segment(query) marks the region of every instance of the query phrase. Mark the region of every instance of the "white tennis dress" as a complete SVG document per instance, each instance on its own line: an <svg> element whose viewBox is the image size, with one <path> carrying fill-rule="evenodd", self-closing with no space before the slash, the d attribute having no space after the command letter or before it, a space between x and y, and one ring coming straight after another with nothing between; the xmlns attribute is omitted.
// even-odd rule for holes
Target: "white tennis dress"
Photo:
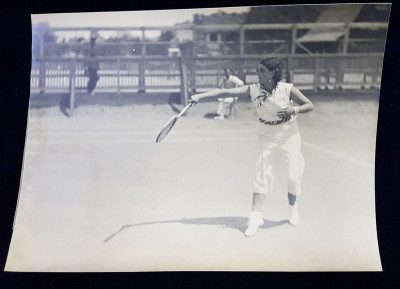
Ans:
<svg viewBox="0 0 400 289"><path fill-rule="evenodd" d="M260 155L256 167L256 174L254 182L254 187L256 193L269 193L284 190L294 195L301 195L301 181L304 169L304 159L301 153L301 140L296 118L292 116L286 119L281 119L277 117L277 112L282 109L292 104L290 97L290 92L293 85L289 83L278 82L277 86L270 95L260 88L260 84L256 84L250 85L250 94L251 100L259 116L259 143Z"/></svg>

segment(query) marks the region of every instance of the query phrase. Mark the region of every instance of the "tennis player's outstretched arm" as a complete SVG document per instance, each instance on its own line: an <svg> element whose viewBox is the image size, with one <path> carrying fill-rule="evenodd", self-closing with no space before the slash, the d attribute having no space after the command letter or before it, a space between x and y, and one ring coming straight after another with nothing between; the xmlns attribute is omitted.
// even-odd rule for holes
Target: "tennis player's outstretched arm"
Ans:
<svg viewBox="0 0 400 289"><path fill-rule="evenodd" d="M203 99L210 98L218 98L239 97L245 97L249 98L250 93L250 89L248 85L242 87L227 89L216 89L208 91L208 92L196 94L191 96L192 101L197 102L198 102Z"/></svg>

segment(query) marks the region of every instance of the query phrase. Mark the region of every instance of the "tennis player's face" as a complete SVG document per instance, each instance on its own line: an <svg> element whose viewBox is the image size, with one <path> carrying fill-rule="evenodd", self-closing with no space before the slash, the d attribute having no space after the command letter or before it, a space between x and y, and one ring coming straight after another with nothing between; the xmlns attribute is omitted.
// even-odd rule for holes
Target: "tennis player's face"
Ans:
<svg viewBox="0 0 400 289"><path fill-rule="evenodd" d="M259 83L264 84L268 83L272 76L272 72L267 69L267 67L262 64L259 64L257 71L259 82Z"/></svg>

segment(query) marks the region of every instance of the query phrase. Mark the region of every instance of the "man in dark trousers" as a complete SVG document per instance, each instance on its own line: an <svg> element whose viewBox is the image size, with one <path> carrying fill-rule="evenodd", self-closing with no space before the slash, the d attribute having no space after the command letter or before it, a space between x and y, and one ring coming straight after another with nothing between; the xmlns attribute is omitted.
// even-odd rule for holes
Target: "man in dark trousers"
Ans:
<svg viewBox="0 0 400 289"><path fill-rule="evenodd" d="M99 64L97 60L96 61L96 56L94 52L92 51L90 54L90 59L89 59L87 71L89 78L87 86L88 90L88 93L93 95L94 94L94 90L99 79L99 75L98 72L99 68Z"/></svg>

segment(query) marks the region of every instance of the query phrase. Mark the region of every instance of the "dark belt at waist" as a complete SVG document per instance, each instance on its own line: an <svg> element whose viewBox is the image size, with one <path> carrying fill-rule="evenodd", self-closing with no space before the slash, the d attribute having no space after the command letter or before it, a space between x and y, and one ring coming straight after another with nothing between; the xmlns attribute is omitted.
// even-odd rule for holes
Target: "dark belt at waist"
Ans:
<svg viewBox="0 0 400 289"><path fill-rule="evenodd" d="M267 121L261 118L259 118L259 121L264 124L267 125L278 125L286 122L290 120L291 118L292 117L288 116L286 117L285 117L279 120L273 121Z"/></svg>

